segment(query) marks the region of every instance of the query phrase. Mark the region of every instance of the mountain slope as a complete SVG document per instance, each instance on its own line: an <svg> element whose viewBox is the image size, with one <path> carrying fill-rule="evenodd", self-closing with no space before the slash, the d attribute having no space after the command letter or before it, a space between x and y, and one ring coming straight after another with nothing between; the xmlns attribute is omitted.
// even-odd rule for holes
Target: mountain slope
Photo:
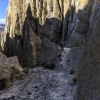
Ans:
<svg viewBox="0 0 100 100"><path fill-rule="evenodd" d="M4 24L0 24L0 32L3 32L5 27L5 25Z"/></svg>

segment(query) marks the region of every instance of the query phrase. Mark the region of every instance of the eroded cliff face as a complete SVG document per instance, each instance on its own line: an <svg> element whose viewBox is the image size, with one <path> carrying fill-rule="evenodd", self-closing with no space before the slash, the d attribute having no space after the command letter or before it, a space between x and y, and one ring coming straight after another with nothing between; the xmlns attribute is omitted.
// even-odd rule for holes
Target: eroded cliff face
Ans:
<svg viewBox="0 0 100 100"><path fill-rule="evenodd" d="M9 5L7 11L6 26L5 31L5 35L4 44L2 45L4 49L4 53L8 56L18 56L20 63L24 66L28 67L32 66L32 67L37 65L37 62L40 63L43 59L43 65L49 61L49 64L56 60L53 59L56 58L61 54L61 48L55 44L59 44L70 48L83 46L84 50L83 56L79 68L79 78L78 95L77 99L80 100L99 100L100 98L100 87L99 89L100 80L99 82L100 72L99 64L100 58L100 47L99 49L100 43L99 29L100 27L100 1L98 0L20 0L14 1L16 0L10 0ZM53 49L55 51L52 53ZM41 61L37 61L37 59L40 60ZM82 45L85 43L85 46ZM73 56L71 56L72 58L73 60ZM69 58L68 60L68 64L69 62ZM55 43L50 43L53 42Z"/></svg>
<svg viewBox="0 0 100 100"><path fill-rule="evenodd" d="M7 19L6 23L7 21L5 32L6 36L5 34L5 40L3 41L7 41L4 44L4 53L8 56L12 56L17 55L21 64L24 66L24 65L28 67L36 65L36 58L37 54L36 53L37 49L39 49L39 45L41 44L41 40L39 38L36 34L37 28L37 22L36 18L32 15L33 13L29 5L29 4L28 0L26 1L19 0L17 1L10 0L9 3L8 9L7 12Z"/></svg>
<svg viewBox="0 0 100 100"><path fill-rule="evenodd" d="M85 1L77 0L54 0L56 1L50 0L27 0L23 1L17 0L19 1L14 1L10 0L9 6L7 12L7 27L6 31L10 32L10 37L14 37L16 35L14 34L21 35L24 33L22 31L24 23L29 20L30 26L31 26L34 32L35 33L39 35L43 38L44 37L46 37L52 41L57 43L61 43L64 44L70 40L70 38L77 38L75 39L79 42L74 41L72 44L76 44L74 42L78 45L82 44L84 39L80 39L84 37L88 29L88 25L90 14L89 10L91 10L91 2L89 5L88 2L90 0L83 0ZM78 11L80 10L83 10L85 7L86 11L85 9L84 12L84 18L81 13L81 11L80 12ZM79 18L77 18L77 16L78 12L79 12ZM89 7L86 7L87 5L87 3ZM86 8L90 8L88 9L87 10ZM73 36L78 35L75 37Z"/></svg>
<svg viewBox="0 0 100 100"><path fill-rule="evenodd" d="M93 7L91 12L90 25L88 33L88 35L84 48L84 52L83 56L81 60L81 63L79 67L79 79L78 96L78 100L99 100L100 98L100 84L99 86L100 82L100 0L95 0Z"/></svg>
<svg viewBox="0 0 100 100"><path fill-rule="evenodd" d="M40 47L41 43L40 37L43 41L44 38L48 38L49 40L58 44L64 45L68 47L78 47L82 45L83 45L84 42L86 37L89 26L89 21L91 13L91 10L93 5L93 1L85 0L84 1L78 0L23 0L25 1L21 0L14 1L16 0L10 0L9 3L9 5L7 11L6 23L5 34L4 44L2 45L4 49L4 53L8 56L12 56L17 55L19 59L19 61L23 64L24 62L26 66L33 66L36 65L36 61L38 54L37 50L38 51Z"/></svg>

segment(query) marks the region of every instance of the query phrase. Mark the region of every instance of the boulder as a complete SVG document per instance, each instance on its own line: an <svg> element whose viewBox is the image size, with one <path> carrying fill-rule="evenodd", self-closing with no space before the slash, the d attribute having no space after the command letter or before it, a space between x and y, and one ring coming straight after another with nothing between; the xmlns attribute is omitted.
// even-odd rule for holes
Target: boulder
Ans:
<svg viewBox="0 0 100 100"><path fill-rule="evenodd" d="M43 66L48 68L53 69L54 68L56 63L59 58L59 55L61 55L61 47L58 45L54 43L49 41L49 40L45 38L42 43L41 45L41 49L39 51L37 58L37 65Z"/></svg>
<svg viewBox="0 0 100 100"><path fill-rule="evenodd" d="M12 81L18 78L20 79L20 77L23 77L25 75L23 71L23 69L19 63L17 57L14 57L8 58L4 55L1 53L0 54L0 87L1 89L5 87L8 87Z"/></svg>

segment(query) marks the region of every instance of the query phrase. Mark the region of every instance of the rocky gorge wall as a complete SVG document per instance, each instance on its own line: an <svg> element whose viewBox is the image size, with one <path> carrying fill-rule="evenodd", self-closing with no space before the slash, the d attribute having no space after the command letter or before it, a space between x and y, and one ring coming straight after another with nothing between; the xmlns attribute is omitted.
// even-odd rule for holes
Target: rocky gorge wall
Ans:
<svg viewBox="0 0 100 100"><path fill-rule="evenodd" d="M99 100L100 98L100 90L99 86L100 82L99 78L100 76L100 70L99 66L100 56L100 46L99 48L100 42L99 44L100 38L99 34L100 22L100 14L99 9L100 11L100 1L98 0L20 0L14 1L16 0L10 0L9 5L7 11L6 25L5 32L5 37L4 42L2 45L4 52L8 57L11 56L18 56L21 65L28 67L32 66L32 67L37 65L37 63L40 63L42 59L44 60L42 64L44 65L44 64L49 62L49 64L54 60L53 58L57 58L60 54L61 52L61 48L57 45L55 44L59 44L62 46L68 47L70 48L83 46L84 50L83 56L80 63L79 70L79 79L78 84L77 99L80 100ZM56 51L53 53L51 52ZM52 58L52 61L50 59ZM38 59L39 61L36 60Z"/></svg>
<svg viewBox="0 0 100 100"><path fill-rule="evenodd" d="M36 65L36 61L38 54L37 50L38 51L41 45L41 40L43 40L44 38L48 38L50 41L54 42L63 46L72 47L78 47L82 45L84 43L89 26L89 24L90 12L92 8L92 2L88 3L89 0L84 0L84 2L80 0L23 0L19 0L15 1L11 0L9 1L9 5L7 11L6 24L5 33L5 37L4 42L2 46L4 49L4 53L8 56L18 56L19 60L22 64L23 66L23 63L27 63L24 65L28 66L32 66ZM30 65L30 61L33 64L31 65ZM39 36L41 39L40 41ZM84 11L82 10L85 9Z"/></svg>
<svg viewBox="0 0 100 100"><path fill-rule="evenodd" d="M99 87L100 81L100 0L95 0L94 3L91 13L90 22L89 20L90 24L88 34L86 42L84 46L84 51L83 56L80 63L79 70L79 78L78 95L78 100L99 100L100 98L100 85Z"/></svg>

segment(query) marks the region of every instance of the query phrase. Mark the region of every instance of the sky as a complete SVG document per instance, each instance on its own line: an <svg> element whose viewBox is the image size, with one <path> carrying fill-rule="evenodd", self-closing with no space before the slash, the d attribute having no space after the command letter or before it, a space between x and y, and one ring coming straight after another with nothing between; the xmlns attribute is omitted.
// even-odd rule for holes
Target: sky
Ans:
<svg viewBox="0 0 100 100"><path fill-rule="evenodd" d="M8 5L9 0L0 0L0 24L5 24L6 13L6 9Z"/></svg>

